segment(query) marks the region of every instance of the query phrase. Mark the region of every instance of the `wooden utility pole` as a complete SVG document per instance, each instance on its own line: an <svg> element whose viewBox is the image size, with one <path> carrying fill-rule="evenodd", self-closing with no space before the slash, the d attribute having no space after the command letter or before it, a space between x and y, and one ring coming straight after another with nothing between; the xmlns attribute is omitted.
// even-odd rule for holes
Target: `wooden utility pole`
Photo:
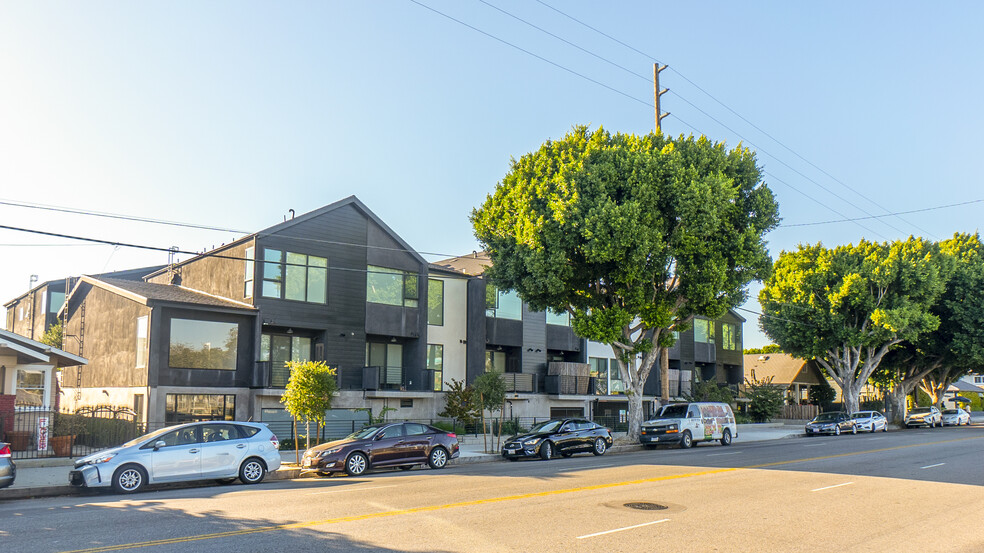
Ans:
<svg viewBox="0 0 984 553"><path fill-rule="evenodd" d="M666 89L660 89L659 78L659 74L669 66L663 65L661 68L658 63L654 63L653 68L654 93L655 115L655 128L656 132L661 132L661 123L662 119L669 115L669 112L663 113L661 111L661 104L660 99L662 95L669 91Z"/></svg>

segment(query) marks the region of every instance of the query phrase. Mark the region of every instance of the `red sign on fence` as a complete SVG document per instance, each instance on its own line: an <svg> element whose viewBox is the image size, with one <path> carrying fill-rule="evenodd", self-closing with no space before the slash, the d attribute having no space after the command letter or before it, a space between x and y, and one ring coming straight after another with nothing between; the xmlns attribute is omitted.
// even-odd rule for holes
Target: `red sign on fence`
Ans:
<svg viewBox="0 0 984 553"><path fill-rule="evenodd" d="M37 447L38 451L43 451L48 449L48 417L40 417L36 420L38 421L37 438Z"/></svg>

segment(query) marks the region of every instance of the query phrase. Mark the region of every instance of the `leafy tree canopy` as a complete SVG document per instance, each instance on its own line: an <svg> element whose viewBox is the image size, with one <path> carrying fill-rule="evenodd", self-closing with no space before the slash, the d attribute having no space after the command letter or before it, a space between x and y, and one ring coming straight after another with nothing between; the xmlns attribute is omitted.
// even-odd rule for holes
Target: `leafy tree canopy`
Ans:
<svg viewBox="0 0 984 553"><path fill-rule="evenodd" d="M336 378L336 370L321 361L309 361L305 362L287 362L290 376L281 400L287 411L296 418L302 418L323 425L325 421L325 412L330 409L333 398L338 389Z"/></svg>
<svg viewBox="0 0 984 553"><path fill-rule="evenodd" d="M760 348L748 348L743 351L744 354L764 354L783 353L781 349L778 345L774 344L770 344Z"/></svg>
<svg viewBox="0 0 984 553"><path fill-rule="evenodd" d="M600 128L593 132L580 125L560 140L545 142L538 150L515 160L494 193L471 216L476 236L493 261L484 274L497 288L515 290L534 310L570 311L574 330L581 336L613 346L630 397L629 420L629 435L637 435L642 413L640 392L660 348L673 345L672 331L684 328L696 313L714 318L744 302L750 280L767 277L771 264L763 235L778 223L778 207L770 190L761 183L753 152L740 146L730 150L705 138L612 134ZM644 354L637 369L634 355Z"/></svg>

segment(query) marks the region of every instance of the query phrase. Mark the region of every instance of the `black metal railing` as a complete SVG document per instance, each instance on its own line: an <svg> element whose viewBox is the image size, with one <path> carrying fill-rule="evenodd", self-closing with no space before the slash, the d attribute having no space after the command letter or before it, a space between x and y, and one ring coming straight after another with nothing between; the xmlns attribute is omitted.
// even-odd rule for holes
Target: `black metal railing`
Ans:
<svg viewBox="0 0 984 553"><path fill-rule="evenodd" d="M0 415L0 439L10 444L13 459L29 459L51 457L80 457L102 449L117 446L147 432L147 425L136 421L135 413L131 409L123 407L100 406L80 409L74 412L58 411L41 407L18 407L13 414Z"/></svg>
<svg viewBox="0 0 984 553"><path fill-rule="evenodd" d="M504 373L503 376L506 387L506 392L511 393L539 393L542 388L540 381L539 375L531 373Z"/></svg>
<svg viewBox="0 0 984 553"><path fill-rule="evenodd" d="M545 378L545 390L548 395L594 395L596 378L587 376L555 375L547 375Z"/></svg>

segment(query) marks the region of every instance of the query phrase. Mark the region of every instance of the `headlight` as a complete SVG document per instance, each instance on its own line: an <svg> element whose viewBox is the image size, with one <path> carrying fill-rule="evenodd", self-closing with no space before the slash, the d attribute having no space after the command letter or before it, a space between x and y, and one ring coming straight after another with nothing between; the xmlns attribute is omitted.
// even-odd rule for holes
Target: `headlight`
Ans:
<svg viewBox="0 0 984 553"><path fill-rule="evenodd" d="M678 430L679 428L677 424L672 424L668 426L665 428L668 430Z"/></svg>
<svg viewBox="0 0 984 553"><path fill-rule="evenodd" d="M108 453L100 455L95 457L88 462L90 464L99 464L107 462L113 459L116 455L116 453Z"/></svg>
<svg viewBox="0 0 984 553"><path fill-rule="evenodd" d="M535 445L541 439L537 438L527 440L522 443L527 446L531 445Z"/></svg>
<svg viewBox="0 0 984 553"><path fill-rule="evenodd" d="M337 447L335 448L329 449L321 451L318 456L320 457L324 457L337 453L341 450L341 447Z"/></svg>

